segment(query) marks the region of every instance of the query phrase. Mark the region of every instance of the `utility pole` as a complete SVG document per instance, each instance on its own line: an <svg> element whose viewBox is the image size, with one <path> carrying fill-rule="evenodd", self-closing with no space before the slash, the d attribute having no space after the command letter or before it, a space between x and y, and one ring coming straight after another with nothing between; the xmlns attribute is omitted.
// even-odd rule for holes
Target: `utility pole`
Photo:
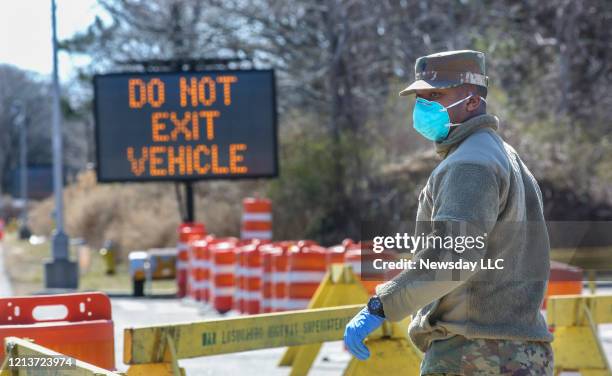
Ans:
<svg viewBox="0 0 612 376"><path fill-rule="evenodd" d="M63 163L60 97L60 87L58 73L58 51L56 19L56 0L51 0L53 74L52 72L53 81L52 126L53 168L53 180L55 204L55 228L52 241L52 259L45 261L45 288L64 288L75 289L78 285L78 267L76 263L69 260L69 240L64 230L63 205Z"/></svg>

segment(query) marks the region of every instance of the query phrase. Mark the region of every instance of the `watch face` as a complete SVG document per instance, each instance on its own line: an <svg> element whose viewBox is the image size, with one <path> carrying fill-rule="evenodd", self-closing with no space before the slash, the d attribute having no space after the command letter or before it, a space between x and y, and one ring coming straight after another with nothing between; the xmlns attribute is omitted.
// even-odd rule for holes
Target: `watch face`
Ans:
<svg viewBox="0 0 612 376"><path fill-rule="evenodd" d="M372 314L385 318L384 310L383 307L382 302L378 296L372 296L368 302L367 307L368 311Z"/></svg>
<svg viewBox="0 0 612 376"><path fill-rule="evenodd" d="M379 299L377 298L371 298L368 304L368 306L369 310L376 313L379 312L382 306L382 305Z"/></svg>

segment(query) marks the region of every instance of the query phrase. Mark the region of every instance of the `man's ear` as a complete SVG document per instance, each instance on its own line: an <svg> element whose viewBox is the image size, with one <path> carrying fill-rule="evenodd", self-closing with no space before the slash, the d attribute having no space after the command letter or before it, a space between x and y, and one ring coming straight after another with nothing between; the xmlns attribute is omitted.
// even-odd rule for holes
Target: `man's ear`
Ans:
<svg viewBox="0 0 612 376"><path fill-rule="evenodd" d="M468 99L467 104L467 110L468 112L472 112L478 109L480 105L481 99L477 94L472 94L472 96Z"/></svg>

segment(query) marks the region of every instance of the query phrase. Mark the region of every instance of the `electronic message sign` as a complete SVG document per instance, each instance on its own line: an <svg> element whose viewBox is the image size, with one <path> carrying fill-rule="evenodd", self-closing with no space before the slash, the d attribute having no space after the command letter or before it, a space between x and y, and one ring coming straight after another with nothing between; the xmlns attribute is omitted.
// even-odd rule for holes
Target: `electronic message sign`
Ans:
<svg viewBox="0 0 612 376"><path fill-rule="evenodd" d="M160 73L128 73L97 75L94 79L97 158L97 175L99 181L140 181L222 179L272 177L277 175L277 149L275 88L274 73L270 70L228 70L216 71Z"/></svg>

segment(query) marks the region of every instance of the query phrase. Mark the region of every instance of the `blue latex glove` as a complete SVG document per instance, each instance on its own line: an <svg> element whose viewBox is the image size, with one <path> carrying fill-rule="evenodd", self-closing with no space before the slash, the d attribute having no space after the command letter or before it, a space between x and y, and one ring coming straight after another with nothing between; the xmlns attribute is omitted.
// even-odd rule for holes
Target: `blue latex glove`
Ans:
<svg viewBox="0 0 612 376"><path fill-rule="evenodd" d="M365 360L369 358L370 352L363 342L369 334L381 326L385 319L376 315L371 314L365 306L347 325L344 334L344 342L350 353L360 360Z"/></svg>

